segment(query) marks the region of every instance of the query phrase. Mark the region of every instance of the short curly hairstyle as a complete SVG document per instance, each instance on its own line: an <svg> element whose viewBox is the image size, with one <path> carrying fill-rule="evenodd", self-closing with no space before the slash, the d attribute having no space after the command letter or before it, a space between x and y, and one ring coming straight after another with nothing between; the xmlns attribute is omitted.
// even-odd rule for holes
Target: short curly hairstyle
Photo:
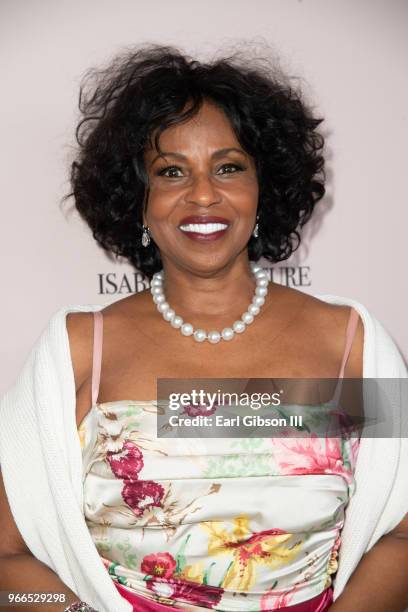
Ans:
<svg viewBox="0 0 408 612"><path fill-rule="evenodd" d="M196 60L173 46L147 44L119 53L106 67L88 70L80 86L79 107L82 114L75 133L79 149L71 168L71 192L67 197L74 196L76 209L92 230L93 237L108 254L123 257L150 279L162 266L159 249L152 239L148 247L141 246L143 208L147 199L149 186L143 159L145 147L153 142L159 152L159 135L169 126L185 121L197 114L204 100L214 103L225 112L242 147L254 158L259 185L259 239L251 237L248 243L248 257L253 262L262 257L274 263L287 259L300 245L299 230L310 218L316 203L325 194L324 179L323 136L316 130L323 119L315 118L299 90L289 83L289 78L267 60L240 52L205 63Z"/></svg>

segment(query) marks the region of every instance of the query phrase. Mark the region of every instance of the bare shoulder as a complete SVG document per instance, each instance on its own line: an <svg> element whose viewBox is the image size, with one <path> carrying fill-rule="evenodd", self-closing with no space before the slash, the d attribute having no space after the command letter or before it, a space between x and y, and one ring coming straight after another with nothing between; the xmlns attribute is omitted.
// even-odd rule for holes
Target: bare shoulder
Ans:
<svg viewBox="0 0 408 612"><path fill-rule="evenodd" d="M308 296L312 307L311 311L314 311L314 315L320 323L323 331L331 341L334 350L341 360L345 349L347 325L348 325L351 312L351 308L349 305L333 304L323 301L313 296ZM353 338L350 352L347 361L344 377L355 378L363 378L363 372L364 325L360 316L358 316L357 325Z"/></svg>
<svg viewBox="0 0 408 612"><path fill-rule="evenodd" d="M152 311L152 303L151 294L149 289L145 289L145 290L132 294L124 298L122 298L110 304L103 309L103 313L104 317L115 318L118 320L136 314L138 318L143 317Z"/></svg>
<svg viewBox="0 0 408 612"><path fill-rule="evenodd" d="M74 375L76 391L89 380L92 370L94 316L92 311L86 312L68 312L66 318L66 325L70 348L71 358ZM130 317L135 317L135 325L143 329L144 311L148 309L147 305L149 301L144 291L119 300L101 309L103 316L105 330L115 330L115 335L120 337L121 333L128 334ZM114 335L104 333L104 342Z"/></svg>
<svg viewBox="0 0 408 612"><path fill-rule="evenodd" d="M69 342L72 364L74 375L76 392L89 376L91 366L93 335L93 312L68 312L66 318L66 325Z"/></svg>
<svg viewBox="0 0 408 612"><path fill-rule="evenodd" d="M329 303L316 297L291 288L283 287L282 290L286 300L293 305L294 312L298 311L301 315L302 326L305 336L311 340L316 339L329 352L336 357L336 361L341 361L345 348L346 332L351 310L350 305L335 304ZM363 376L364 324L359 316L357 325L346 367L345 376L352 378L359 378Z"/></svg>
<svg viewBox="0 0 408 612"><path fill-rule="evenodd" d="M311 298L318 303L317 307L321 313L322 318L325 317L325 323L327 330L340 350L342 356L345 349L346 335L347 326L349 321L352 308L348 305L330 304L314 297ZM352 341L351 349L348 358L345 373L345 377L354 378L363 378L363 360L364 338L364 325L360 316L358 316L356 329Z"/></svg>

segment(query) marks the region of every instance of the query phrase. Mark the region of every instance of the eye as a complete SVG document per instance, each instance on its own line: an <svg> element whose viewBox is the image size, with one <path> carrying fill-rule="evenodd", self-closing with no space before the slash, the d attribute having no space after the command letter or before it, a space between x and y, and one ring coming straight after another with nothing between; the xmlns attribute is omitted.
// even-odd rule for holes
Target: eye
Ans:
<svg viewBox="0 0 408 612"><path fill-rule="evenodd" d="M181 176L182 176L182 172L180 168L177 166L169 166L158 170L157 174L160 176L164 176L170 178L177 178Z"/></svg>
<svg viewBox="0 0 408 612"><path fill-rule="evenodd" d="M241 171L245 170L244 169L241 165L234 163L228 163L222 165L219 170L219 173L224 174L232 174ZM225 172L221 172L221 170L225 170Z"/></svg>

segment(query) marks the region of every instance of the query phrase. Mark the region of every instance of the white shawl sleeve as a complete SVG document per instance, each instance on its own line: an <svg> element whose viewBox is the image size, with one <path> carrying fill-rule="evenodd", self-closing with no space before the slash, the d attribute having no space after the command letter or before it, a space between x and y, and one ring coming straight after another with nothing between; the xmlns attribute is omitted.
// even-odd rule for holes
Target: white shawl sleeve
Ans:
<svg viewBox="0 0 408 612"><path fill-rule="evenodd" d="M132 606L121 597L105 569L90 535L82 512L82 461L75 420L75 387L64 315L72 308L68 307L56 312L32 349L13 387L5 395L0 402L0 464L10 507L17 526L31 553L57 573L63 582L81 598L101 612L131 612ZM71 309L88 310L101 308L84 306Z"/></svg>
<svg viewBox="0 0 408 612"><path fill-rule="evenodd" d="M393 434L389 438L380 437L383 426L379 422L377 433L374 428L372 437L362 437L355 472L356 490L346 510L344 526L341 535L341 545L339 551L339 566L334 582L334 601L340 595L365 552L368 552L381 537L393 529L404 517L408 510L408 426L407 367L396 345L381 323L360 303L350 298L329 295L315 296L331 303L347 304L354 307L359 313L364 325L363 378L377 379L379 388L386 390L386 394L379 401L385 400L382 408L387 410ZM387 384L386 379L397 379L391 384Z"/></svg>

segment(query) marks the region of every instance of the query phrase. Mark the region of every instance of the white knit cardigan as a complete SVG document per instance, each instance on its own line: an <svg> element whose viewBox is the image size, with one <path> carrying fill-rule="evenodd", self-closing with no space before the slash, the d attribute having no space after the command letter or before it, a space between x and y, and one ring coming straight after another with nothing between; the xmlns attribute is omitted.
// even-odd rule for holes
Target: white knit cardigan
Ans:
<svg viewBox="0 0 408 612"><path fill-rule="evenodd" d="M84 519L83 509L82 456L76 425L76 393L66 325L66 313L73 311L96 311L105 307L100 304L65 306L55 312L31 350L15 383L2 398L0 404L0 464L13 517L22 536L32 554L52 569L70 589L101 612L131 612L132 606L121 597L101 561ZM347 507L339 556L339 565L334 584L334 599L338 597L364 554L386 533L395 527L408 511L408 439L400 437L402 430L407 431L408 400L401 396L406 385L401 385L400 397L393 398L388 409L393 413L394 438L362 438L356 468L356 490ZM393 340L374 316L360 303L352 299L331 295L316 295L327 303L351 305L358 311L364 324L363 377L368 378L407 378L407 368Z"/></svg>

